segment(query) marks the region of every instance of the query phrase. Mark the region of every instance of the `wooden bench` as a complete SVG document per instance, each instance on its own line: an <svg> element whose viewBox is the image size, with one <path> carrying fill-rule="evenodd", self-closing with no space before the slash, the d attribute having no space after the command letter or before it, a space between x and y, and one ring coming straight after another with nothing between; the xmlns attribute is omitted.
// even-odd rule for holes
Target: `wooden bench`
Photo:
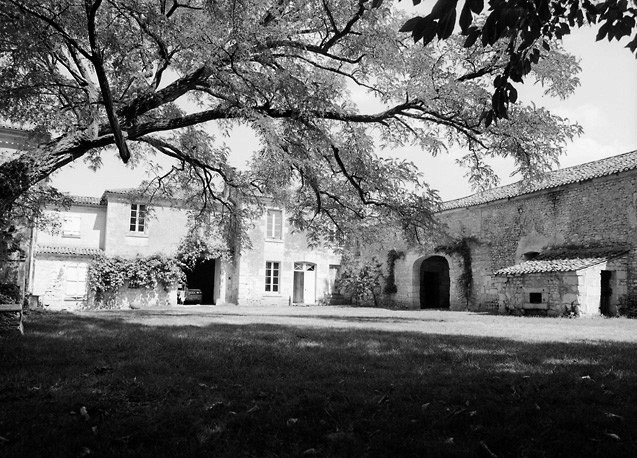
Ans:
<svg viewBox="0 0 637 458"><path fill-rule="evenodd" d="M8 314L9 313L18 314L18 322L15 328L22 334L24 333L23 322L23 309L21 305L16 303L11 304L0 304L0 315ZM14 328L14 326L10 323L11 319L10 317L0 316L0 323L2 330L6 329ZM9 323L8 325L5 323Z"/></svg>

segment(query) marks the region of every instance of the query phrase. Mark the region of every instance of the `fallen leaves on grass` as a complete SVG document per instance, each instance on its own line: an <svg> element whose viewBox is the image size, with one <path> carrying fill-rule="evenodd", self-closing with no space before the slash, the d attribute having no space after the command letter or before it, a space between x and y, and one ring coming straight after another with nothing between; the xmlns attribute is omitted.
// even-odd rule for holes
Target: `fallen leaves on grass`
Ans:
<svg viewBox="0 0 637 458"><path fill-rule="evenodd" d="M328 441L333 443L340 442L351 441L354 439L354 435L352 433L348 433L340 431L336 431L338 432L331 433L326 435L325 437Z"/></svg>
<svg viewBox="0 0 637 458"><path fill-rule="evenodd" d="M623 421L624 419L625 418L621 416L610 412L605 412L605 416L612 419L615 419Z"/></svg>
<svg viewBox="0 0 637 458"><path fill-rule="evenodd" d="M484 441L481 441L479 442L481 447L487 455L491 458L497 458L497 455L491 451L487 445Z"/></svg>
<svg viewBox="0 0 637 458"><path fill-rule="evenodd" d="M286 425L289 427L291 427L298 423L298 418L290 418L286 421Z"/></svg>
<svg viewBox="0 0 637 458"><path fill-rule="evenodd" d="M197 439L200 444L204 444L208 442L212 439L218 436L224 432L226 428L224 424L220 423L212 423L214 424L204 426L200 428L196 435Z"/></svg>
<svg viewBox="0 0 637 458"><path fill-rule="evenodd" d="M82 406L79 411L80 415L85 421L89 421L90 419L90 415L89 415L86 407L84 406Z"/></svg>

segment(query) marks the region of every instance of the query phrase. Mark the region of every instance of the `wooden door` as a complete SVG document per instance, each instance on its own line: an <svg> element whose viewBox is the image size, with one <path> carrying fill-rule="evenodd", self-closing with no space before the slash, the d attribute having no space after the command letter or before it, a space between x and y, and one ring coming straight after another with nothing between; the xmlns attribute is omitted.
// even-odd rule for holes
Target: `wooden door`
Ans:
<svg viewBox="0 0 637 458"><path fill-rule="evenodd" d="M316 266L313 264L306 264L304 273L304 277L303 302L305 303L312 304L316 302Z"/></svg>

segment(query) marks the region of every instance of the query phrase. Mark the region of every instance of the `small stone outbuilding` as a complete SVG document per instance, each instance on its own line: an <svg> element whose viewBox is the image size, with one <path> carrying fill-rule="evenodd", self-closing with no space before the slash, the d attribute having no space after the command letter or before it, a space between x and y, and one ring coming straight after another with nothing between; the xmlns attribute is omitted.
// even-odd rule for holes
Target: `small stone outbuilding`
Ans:
<svg viewBox="0 0 637 458"><path fill-rule="evenodd" d="M617 298L627 293L627 250L571 248L572 249L548 250L527 261L496 271L494 280L498 293L499 312L524 314L531 313L546 314L550 316L593 316L598 314L613 315L617 314Z"/></svg>

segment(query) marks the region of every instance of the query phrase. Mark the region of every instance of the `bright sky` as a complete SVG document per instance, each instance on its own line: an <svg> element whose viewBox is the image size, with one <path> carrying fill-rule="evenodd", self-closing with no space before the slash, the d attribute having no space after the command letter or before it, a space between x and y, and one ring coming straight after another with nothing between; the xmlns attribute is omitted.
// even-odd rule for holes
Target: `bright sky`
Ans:
<svg viewBox="0 0 637 458"><path fill-rule="evenodd" d="M531 101L580 124L584 129L584 134L568 146L566 154L560 164L565 167L631 151L637 149L637 60L621 43L595 42L595 31L586 29L576 31L564 40L565 49L580 58L582 70L580 74L581 85L569 99L563 100L544 97L540 88L529 86L520 89L520 101ZM134 187L147 175L141 167L133 169L122 164L113 153L104 155L104 166L94 173L82 161L59 171L53 178L53 182L60 190L74 194L98 196L107 188ZM456 155L444 154L434 158L423 151L412 147L391 152L397 156L413 161L423 172L427 181L434 189L438 189L443 201L468 195L473 193L464 177L464 170L455 164ZM237 128L226 142L232 151L231 164L242 167L257 145L248 128ZM520 179L509 175L513 165L502 160L493 163L494 168L501 178L501 184L506 184ZM360 106L365 106L365 100L361 100Z"/></svg>

